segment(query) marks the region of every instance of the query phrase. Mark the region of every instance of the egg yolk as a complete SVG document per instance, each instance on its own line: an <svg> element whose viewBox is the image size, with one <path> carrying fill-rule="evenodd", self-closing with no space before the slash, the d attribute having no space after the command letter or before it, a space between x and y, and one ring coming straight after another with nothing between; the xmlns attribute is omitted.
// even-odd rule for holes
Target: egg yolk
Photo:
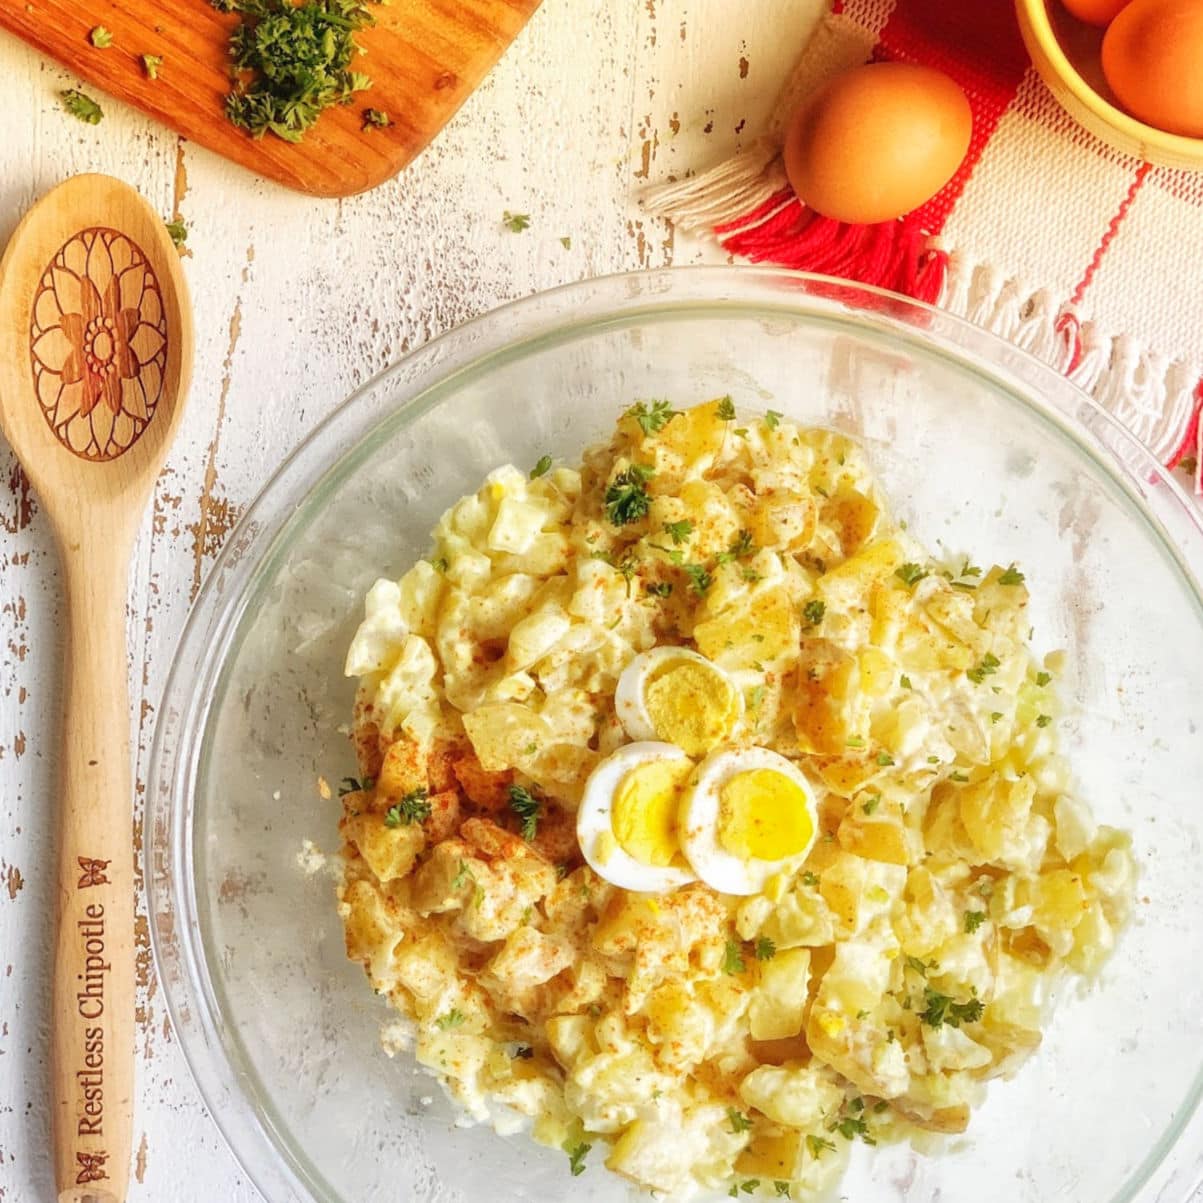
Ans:
<svg viewBox="0 0 1203 1203"><path fill-rule="evenodd" d="M815 831L806 793L797 783L780 773L765 768L732 775L720 788L718 832L720 844L725 850L742 859L783 860L803 852L808 846Z"/></svg>
<svg viewBox="0 0 1203 1203"><path fill-rule="evenodd" d="M612 806L612 828L618 843L635 860L651 866L666 867L678 856L677 815L680 791L694 766L688 760L652 761L637 767L625 775L615 793Z"/></svg>
<svg viewBox="0 0 1203 1203"><path fill-rule="evenodd" d="M682 660L675 663L669 662L651 676L644 690L644 704L659 739L676 745L691 757L701 757L729 733L737 717L737 699L729 682L718 673L695 661Z"/></svg>

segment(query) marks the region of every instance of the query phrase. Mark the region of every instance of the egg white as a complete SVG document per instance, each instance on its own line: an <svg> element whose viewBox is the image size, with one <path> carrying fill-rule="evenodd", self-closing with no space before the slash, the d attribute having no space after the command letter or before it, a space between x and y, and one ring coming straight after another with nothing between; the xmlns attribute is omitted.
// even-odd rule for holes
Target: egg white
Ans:
<svg viewBox="0 0 1203 1203"><path fill-rule="evenodd" d="M774 874L801 864L813 845L819 829L814 787L795 764L779 754L762 747L717 749L701 763L686 786L680 813L679 836L685 857L699 878L718 892L733 895L748 895L760 893ZM736 775L757 770L767 770L781 774L799 787L806 798L813 829L811 842L795 855L781 860L742 859L721 846L719 835L720 792L724 784Z"/></svg>
<svg viewBox="0 0 1203 1203"><path fill-rule="evenodd" d="M745 709L742 692L727 672L697 652L685 647L663 645L637 655L628 664L619 677L614 700L617 717L632 740L655 741L661 738L647 709L645 691L652 676L665 665L675 662L691 662L699 664L718 679L723 680L730 687L736 710L731 730L737 727Z"/></svg>
<svg viewBox="0 0 1203 1203"><path fill-rule="evenodd" d="M696 880L695 874L683 865L655 866L642 863L630 855L618 842L613 830L613 802L615 794L626 775L642 765L670 760L692 763L683 751L674 745L655 741L643 741L625 745L599 763L587 780L577 816L577 838L586 861L599 876L622 889L650 893L665 893Z"/></svg>

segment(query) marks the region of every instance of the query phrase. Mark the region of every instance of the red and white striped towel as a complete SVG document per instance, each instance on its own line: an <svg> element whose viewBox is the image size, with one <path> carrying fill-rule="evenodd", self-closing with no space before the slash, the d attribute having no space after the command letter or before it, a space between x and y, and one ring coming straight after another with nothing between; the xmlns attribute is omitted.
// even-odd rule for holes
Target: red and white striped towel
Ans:
<svg viewBox="0 0 1203 1203"><path fill-rule="evenodd" d="M1061 370L1119 417L1165 462L1194 472L1197 491L1203 491L1203 284L1192 275L1203 262L1203 175L1154 167L1113 150L1076 124L1051 96L1029 63L1009 0L836 0L806 47L781 96L771 128L734 159L649 193L646 204L689 230L709 232L736 255L880 284L938 304L1015 342ZM803 98L837 71L873 58L925 63L945 71L962 85L974 111L974 132L967 159L949 184L921 209L899 221L866 227L846 226L815 215L790 190L779 156L784 124Z"/></svg>

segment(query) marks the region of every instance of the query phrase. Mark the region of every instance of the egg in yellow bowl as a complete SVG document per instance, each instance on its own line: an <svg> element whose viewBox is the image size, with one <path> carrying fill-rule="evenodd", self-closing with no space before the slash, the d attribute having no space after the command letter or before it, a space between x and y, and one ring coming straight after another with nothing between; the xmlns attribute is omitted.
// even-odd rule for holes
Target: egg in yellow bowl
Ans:
<svg viewBox="0 0 1203 1203"><path fill-rule="evenodd" d="M346 665L359 682L353 730L361 777L343 797L340 909L349 955L403 1018L416 1058L470 1117L564 1150L571 1173L613 1173L674 1199L710 1192L807 1200L835 1188L853 1145L965 1130L993 1078L1011 1076L1039 1047L1059 981L1098 972L1128 919L1136 873L1126 833L1096 823L1059 749L1058 657L1035 658L1029 646L1029 584L1022 567L932 556L894 516L858 443L828 430L800 428L777 412L745 413L727 396L681 411L666 401L636 402L620 415L609 443L585 450L579 463L503 466L441 518L428 557L371 590Z"/></svg>

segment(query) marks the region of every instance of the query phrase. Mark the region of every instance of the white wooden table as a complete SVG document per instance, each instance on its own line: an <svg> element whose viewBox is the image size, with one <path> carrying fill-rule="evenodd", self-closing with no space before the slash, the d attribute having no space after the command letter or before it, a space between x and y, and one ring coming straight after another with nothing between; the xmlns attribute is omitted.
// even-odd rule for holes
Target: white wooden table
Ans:
<svg viewBox="0 0 1203 1203"><path fill-rule="evenodd" d="M716 258L714 249L678 240L663 224L643 218L632 200L646 183L720 156L757 129L821 6L819 0L547 0L503 62L431 149L402 177L368 195L341 202L307 200L251 177L110 100L98 128L63 115L56 93L77 81L12 39L0 34L0 243L32 200L70 173L105 171L135 184L168 217L182 216L190 228L186 266L196 312L197 362L190 406L137 547L128 611L138 812L131 838L141 849L141 800L158 697L189 604L238 516L285 453L353 389L385 365L462 320L532 291L600 273ZM0 441L0 1203L49 1203L54 1198L47 1157L48 954L52 900L49 877L58 701L58 572L48 530ZM144 899L138 898L138 1081L132 1203L250 1203L259 1199L205 1112L173 1036L152 964ZM504 211L530 213L530 229L516 235L501 225Z"/></svg>
<svg viewBox="0 0 1203 1203"><path fill-rule="evenodd" d="M758 127L820 7L820 0L758 0L754 7L730 0L547 0L508 55L429 151L405 174L371 194L340 202L309 200L258 180L97 93L107 116L94 128L62 114L56 92L78 81L0 33L0 243L34 199L70 173L102 170L135 184L166 217L181 216L190 228L186 266L196 314L197 360L190 406L142 533L131 583L128 618L138 809L133 839L141 847L141 797L159 695L190 601L237 518L284 454L355 387L400 355L464 320L520 295L591 275L715 257L709 248L681 245L663 224L643 219L632 201L645 182L725 152ZM0 440L0 1201L46 1203L54 1198L47 1157L48 968L52 890L43 866L51 858L58 698L58 570L46 523L19 483L11 453ZM248 1203L259 1198L205 1112L171 1030L152 964L144 900L138 899L138 1090L131 1202ZM501 225L504 211L530 213L530 229L517 235Z"/></svg>

